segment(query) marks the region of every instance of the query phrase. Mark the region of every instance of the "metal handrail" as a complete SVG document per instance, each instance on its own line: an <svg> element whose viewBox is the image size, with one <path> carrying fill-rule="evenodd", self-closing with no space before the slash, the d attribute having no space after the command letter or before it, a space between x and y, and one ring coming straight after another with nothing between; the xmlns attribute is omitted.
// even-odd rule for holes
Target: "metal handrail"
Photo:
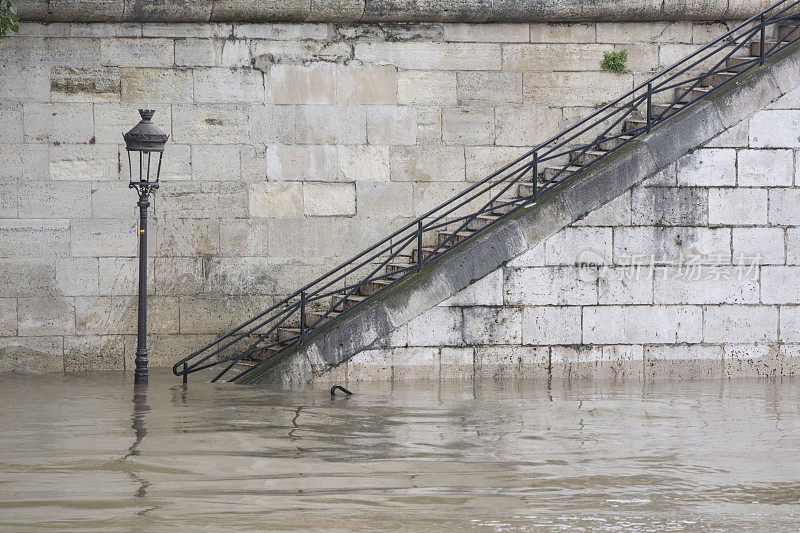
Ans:
<svg viewBox="0 0 800 533"><path fill-rule="evenodd" d="M256 352L274 348L278 350L246 371L234 377L234 381L304 341L310 333L359 308L362 304L412 275L434 259L485 232L518 210L535 202L544 193L561 184L635 139L650 132L653 127L752 69L763 64L764 60L800 39L780 40L768 49L766 45L766 28L791 20L795 24L792 36L800 26L796 19L799 0L781 0L663 70L565 130L550 138L364 250L175 364L172 372L185 378L190 373L217 366L225 367L211 381L216 381L243 359ZM758 56L735 67L723 67L735 53L753 42L760 42ZM583 156L604 142L616 144L598 158L581 165L575 165ZM644 125L625 131L614 131L634 114L641 114L642 105L645 109ZM346 303L366 285L378 281L384 286L350 306ZM711 76L721 74L731 76L711 87L695 98L688 97ZM682 93L665 101L666 110L653 114L654 97L671 90L677 94L679 87ZM333 300L332 304L319 309L320 317L308 325L306 313L310 306L329 298ZM486 224L459 240L460 233L481 215L492 216ZM532 194L510 198L504 195L521 182L532 186ZM299 333L283 341L272 337L282 328L287 329L287 324L297 324ZM410 264L391 273L380 273L401 256L411 258ZM546 168L557 170L539 187L539 173ZM434 234L438 240L432 246L424 247L425 235ZM443 239L441 230L455 225L456 229ZM713 66L699 69L707 61L714 61ZM590 141L580 139L590 133ZM548 161L556 167L543 167Z"/></svg>

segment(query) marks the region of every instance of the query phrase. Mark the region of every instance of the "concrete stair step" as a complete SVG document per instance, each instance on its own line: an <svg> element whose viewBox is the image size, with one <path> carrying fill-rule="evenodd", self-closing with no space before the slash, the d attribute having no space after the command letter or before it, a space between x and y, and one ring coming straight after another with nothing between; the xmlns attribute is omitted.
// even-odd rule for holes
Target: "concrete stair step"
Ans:
<svg viewBox="0 0 800 533"><path fill-rule="evenodd" d="M334 310L339 311L343 311L351 308L358 304L368 297L358 294L351 294L342 302L338 304ZM337 301L346 295L342 294L334 296L335 301Z"/></svg>
<svg viewBox="0 0 800 533"><path fill-rule="evenodd" d="M553 167L545 167L543 170L543 175L545 183L551 181L554 177L558 175L557 182L560 182L579 170L580 170L580 166L570 166L566 167L560 166Z"/></svg>
<svg viewBox="0 0 800 533"><path fill-rule="evenodd" d="M306 323L309 327L319 320L323 318L323 315L325 321L332 319L338 316L340 313L332 311L325 316L325 311L306 311Z"/></svg>
<svg viewBox="0 0 800 533"><path fill-rule="evenodd" d="M475 231L465 231L463 230L458 232L452 231L440 231L438 234L438 243L441 244L447 241L446 246L451 246L455 244L464 240L472 235Z"/></svg>
<svg viewBox="0 0 800 533"><path fill-rule="evenodd" d="M423 255L427 258L430 253L432 253L435 248L433 247L424 247L422 248L423 252ZM418 260L417 255L417 250L414 250L412 256L414 262L415 264ZM445 246L439 250L440 252L445 250L445 249L449 248L449 246Z"/></svg>
<svg viewBox="0 0 800 533"><path fill-rule="evenodd" d="M630 132L644 128L648 125L644 118L639 119L638 117L633 119L626 119L623 124L623 132Z"/></svg>
<svg viewBox="0 0 800 533"><path fill-rule="evenodd" d="M364 296L369 296L376 293L391 284L391 280L380 279L368 282L362 285L359 290L359 293Z"/></svg>
<svg viewBox="0 0 800 533"><path fill-rule="evenodd" d="M687 104L693 101L706 95L710 90L709 88L701 87L696 87L683 96L683 94L689 87L675 87L675 98L680 98L679 103Z"/></svg>
<svg viewBox="0 0 800 533"><path fill-rule="evenodd" d="M750 55L756 57L760 56L760 41L757 39L750 43ZM769 40L765 42L765 49L770 50L776 46L777 42L775 41Z"/></svg>
<svg viewBox="0 0 800 533"><path fill-rule="evenodd" d="M717 73L706 77L700 81L700 87L714 87L722 84L735 77L737 73L728 72L724 73Z"/></svg>
<svg viewBox="0 0 800 533"><path fill-rule="evenodd" d="M597 147L598 150L607 151L613 150L628 141L633 137L629 135L622 135L615 138L609 139L605 139L598 142Z"/></svg>
<svg viewBox="0 0 800 533"><path fill-rule="evenodd" d="M278 336L278 340L282 342L290 342L296 337L300 335L300 328L290 327L279 327L277 330Z"/></svg>
<svg viewBox="0 0 800 533"><path fill-rule="evenodd" d="M492 209L491 213L497 215L502 215L506 214L516 208L519 204L514 204L502 205L507 202L498 200L492 203L491 207Z"/></svg>
<svg viewBox="0 0 800 533"><path fill-rule="evenodd" d="M489 225L498 219L499 217L498 215L486 214L484 215L480 215L471 220L467 226L467 230L475 231L479 230Z"/></svg>
<svg viewBox="0 0 800 533"><path fill-rule="evenodd" d="M793 22L786 21L788 22L778 23L778 40L785 42L800 38L800 28L797 21Z"/></svg>
<svg viewBox="0 0 800 533"><path fill-rule="evenodd" d="M583 154L581 150L577 150L570 153L570 159L573 164L579 166L583 166L591 163L598 159L607 153L607 151L599 150L587 150Z"/></svg>
<svg viewBox="0 0 800 533"><path fill-rule="evenodd" d="M670 104L652 104L652 116L657 117L668 110L670 114L679 110L685 107L685 104L678 103L671 106L670 108Z"/></svg>
<svg viewBox="0 0 800 533"><path fill-rule="evenodd" d="M744 56L742 57L733 57L728 59L726 64L727 68L728 68L735 72L740 72L750 67L754 64L758 63L758 56Z"/></svg>
<svg viewBox="0 0 800 533"><path fill-rule="evenodd" d="M386 270L388 274L392 274L397 273L396 276L392 276L392 280L405 274L407 269L415 267L417 265L412 260L406 261L408 262L392 263L387 265Z"/></svg>

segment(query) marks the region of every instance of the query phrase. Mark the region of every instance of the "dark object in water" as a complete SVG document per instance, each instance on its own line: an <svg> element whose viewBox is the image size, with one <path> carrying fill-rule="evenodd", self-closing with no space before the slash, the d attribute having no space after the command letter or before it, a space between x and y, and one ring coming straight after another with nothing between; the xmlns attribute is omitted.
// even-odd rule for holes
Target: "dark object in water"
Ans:
<svg viewBox="0 0 800 533"><path fill-rule="evenodd" d="M337 389L342 391L343 392L348 396L353 394L353 393L339 385L336 385L331 388L330 393L332 397L335 396L335 392Z"/></svg>

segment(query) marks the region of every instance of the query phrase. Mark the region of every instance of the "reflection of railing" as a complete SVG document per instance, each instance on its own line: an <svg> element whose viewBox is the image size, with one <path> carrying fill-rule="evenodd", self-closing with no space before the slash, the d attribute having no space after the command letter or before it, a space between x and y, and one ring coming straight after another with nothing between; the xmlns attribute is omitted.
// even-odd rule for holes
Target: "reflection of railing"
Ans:
<svg viewBox="0 0 800 533"><path fill-rule="evenodd" d="M534 203L540 196L651 129L747 71L764 63L765 59L800 39L800 23L793 18L800 0L782 0L684 58L569 128L536 147L317 279L175 364L172 372L185 378L190 373L216 366L223 368L211 381L216 381L244 359L254 361L249 368L233 377L234 381L305 340L309 334L357 308L364 302L411 275L445 252L484 232L524 205ZM768 40L768 29L774 30L775 41ZM747 55L735 55L747 47Z"/></svg>

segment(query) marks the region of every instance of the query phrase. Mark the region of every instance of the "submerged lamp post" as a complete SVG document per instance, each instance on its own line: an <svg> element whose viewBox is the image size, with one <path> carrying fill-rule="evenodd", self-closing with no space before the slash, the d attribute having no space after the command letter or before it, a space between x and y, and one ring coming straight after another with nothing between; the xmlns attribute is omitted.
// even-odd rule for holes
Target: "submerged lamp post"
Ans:
<svg viewBox="0 0 800 533"><path fill-rule="evenodd" d="M159 187L159 177L163 152L168 135L162 132L151 120L156 111L140 109L141 121L133 128L123 135L125 141L129 164L129 187L135 189L139 195L140 223L138 319L137 342L134 383L144 385L148 384L148 354L146 346L147 273L147 210L150 205L149 198L151 192ZM134 169L138 163L138 172Z"/></svg>

